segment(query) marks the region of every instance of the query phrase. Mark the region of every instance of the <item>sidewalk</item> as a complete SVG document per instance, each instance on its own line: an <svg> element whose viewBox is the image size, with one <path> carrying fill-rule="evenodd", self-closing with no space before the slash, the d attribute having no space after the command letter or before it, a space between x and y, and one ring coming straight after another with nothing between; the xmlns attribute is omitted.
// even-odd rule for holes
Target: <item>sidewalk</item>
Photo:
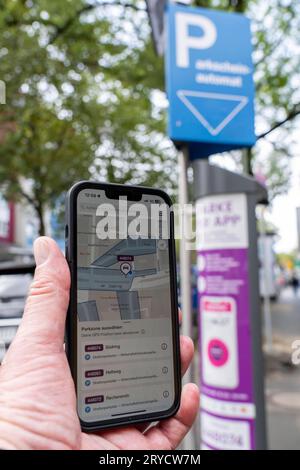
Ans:
<svg viewBox="0 0 300 470"><path fill-rule="evenodd" d="M293 366L290 361L292 352L291 345L295 339L300 339L300 291L296 297L291 288L286 288L282 292L278 301L272 304L272 322L274 345L273 354L266 357L266 389L267 419L269 443L269 449L300 449L300 366Z"/></svg>
<svg viewBox="0 0 300 470"><path fill-rule="evenodd" d="M285 342L289 341L291 342L295 339L300 339L300 291L299 289L296 297L291 288L288 287L283 289L277 302L272 303L272 317L273 337L278 337Z"/></svg>

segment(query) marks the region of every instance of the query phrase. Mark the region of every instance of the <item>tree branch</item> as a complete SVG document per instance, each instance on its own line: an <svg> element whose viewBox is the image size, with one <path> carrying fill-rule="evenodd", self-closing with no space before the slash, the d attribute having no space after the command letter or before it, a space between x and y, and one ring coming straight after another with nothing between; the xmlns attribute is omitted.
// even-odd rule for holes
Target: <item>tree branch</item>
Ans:
<svg viewBox="0 0 300 470"><path fill-rule="evenodd" d="M19 191L22 197L31 205L32 205L35 210L37 210L37 204L33 197L29 196L29 194L22 190L21 185L19 185Z"/></svg>
<svg viewBox="0 0 300 470"><path fill-rule="evenodd" d="M257 69L261 63L263 63L266 59L267 58L271 56L282 43L286 35L288 27L288 23L282 30L280 35L277 39L277 40L273 42L270 46L270 48L267 54L264 54L262 58L260 59L255 63L254 64L255 69Z"/></svg>
<svg viewBox="0 0 300 470"><path fill-rule="evenodd" d="M32 196L30 196L27 192L26 193L22 187L21 183L19 182L18 178L15 174L10 176L10 181L14 183L18 186L18 191L25 200L31 205L32 205L35 210L37 210L37 206L36 202Z"/></svg>
<svg viewBox="0 0 300 470"><path fill-rule="evenodd" d="M136 11L146 11L146 9L142 9L133 4L129 3L124 3L118 0L119 1L108 2L110 1L98 2L92 4L86 5L75 13L75 15L67 20L63 26L57 27L56 31L50 40L48 44L53 44L59 36L65 33L72 25L82 14L95 9L102 6L121 6L125 8L130 8Z"/></svg>
<svg viewBox="0 0 300 470"><path fill-rule="evenodd" d="M262 63L273 54L278 47L282 42L284 35L284 33L277 41L273 43L269 50L268 54L262 56L258 61L254 63L254 68L257 69L260 65Z"/></svg>
<svg viewBox="0 0 300 470"><path fill-rule="evenodd" d="M22 20L15 18L9 18L5 20L6 27L14 27L24 25L31 25L34 21L41 23L46 26L50 26L55 28L55 32L50 39L49 44L53 44L59 36L65 33L80 16L85 13L93 10L102 6L120 6L124 8L129 8L135 11L145 11L147 10L139 7L134 4L122 2L121 0L117 0L113 1L109 1L97 2L94 4L88 4L80 9L61 26L56 25L49 20L45 20L39 17L35 18L22 19Z"/></svg>
<svg viewBox="0 0 300 470"><path fill-rule="evenodd" d="M300 115L300 103L294 107L287 115L286 118L280 121L274 123L268 130L257 136L257 140L264 138L272 132L283 125L292 120L299 115Z"/></svg>
<svg viewBox="0 0 300 470"><path fill-rule="evenodd" d="M56 41L56 39L70 28L76 19L77 19L84 13L90 11L95 8L96 8L96 5L93 5L89 4L91 5L86 5L75 13L75 15L67 20L62 26L57 26L55 32L51 38L49 42L49 44L51 44Z"/></svg>

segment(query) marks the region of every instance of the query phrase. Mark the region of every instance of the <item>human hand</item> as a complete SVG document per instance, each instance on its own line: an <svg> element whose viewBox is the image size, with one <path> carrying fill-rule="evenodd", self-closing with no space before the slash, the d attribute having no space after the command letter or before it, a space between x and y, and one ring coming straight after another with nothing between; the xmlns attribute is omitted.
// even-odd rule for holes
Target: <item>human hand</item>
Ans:
<svg viewBox="0 0 300 470"><path fill-rule="evenodd" d="M162 421L148 429L144 425L130 426L90 434L82 433L76 410L76 398L74 385L64 349L64 334L66 314L69 300L70 276L67 262L54 241L46 237L41 237L34 243L34 250L37 267L20 326L0 368L0 449L61 449L94 450L175 449L193 424L199 405L199 392L195 384L188 384L183 388L180 408L176 416ZM186 371L193 357L193 344L191 338L181 337L181 350L182 372Z"/></svg>

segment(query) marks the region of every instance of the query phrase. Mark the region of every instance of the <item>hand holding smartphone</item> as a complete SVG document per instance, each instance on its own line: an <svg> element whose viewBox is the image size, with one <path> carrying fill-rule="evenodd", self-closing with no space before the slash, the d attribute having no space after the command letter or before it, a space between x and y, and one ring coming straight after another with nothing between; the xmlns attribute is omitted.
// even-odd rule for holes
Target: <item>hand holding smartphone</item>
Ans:
<svg viewBox="0 0 300 470"><path fill-rule="evenodd" d="M67 329L67 352L77 393L77 408L82 428L88 432L109 427L163 419L175 414L179 406L181 382L180 371L179 337L173 216L170 199L163 191L150 188L106 184L91 182L80 182L72 187L67 195L66 228L66 256L71 270L71 287Z"/></svg>

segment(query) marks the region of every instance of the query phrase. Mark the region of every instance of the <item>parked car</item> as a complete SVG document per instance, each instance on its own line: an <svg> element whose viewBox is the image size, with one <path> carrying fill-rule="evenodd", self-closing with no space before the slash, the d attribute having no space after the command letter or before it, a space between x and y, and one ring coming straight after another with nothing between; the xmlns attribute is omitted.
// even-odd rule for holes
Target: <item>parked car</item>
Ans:
<svg viewBox="0 0 300 470"><path fill-rule="evenodd" d="M35 267L32 254L30 252L18 249L8 252L0 252L0 364L6 352L16 333L21 320L27 295Z"/></svg>
<svg viewBox="0 0 300 470"><path fill-rule="evenodd" d="M30 284L32 280L32 274L21 274L19 275L0 275L0 319L15 318L21 318L24 308L25 300L26 299ZM1 264L0 266L0 273L1 271Z"/></svg>
<svg viewBox="0 0 300 470"><path fill-rule="evenodd" d="M21 318L12 318L6 319L0 318L0 365L2 361L6 352L14 337L16 333L21 320Z"/></svg>

